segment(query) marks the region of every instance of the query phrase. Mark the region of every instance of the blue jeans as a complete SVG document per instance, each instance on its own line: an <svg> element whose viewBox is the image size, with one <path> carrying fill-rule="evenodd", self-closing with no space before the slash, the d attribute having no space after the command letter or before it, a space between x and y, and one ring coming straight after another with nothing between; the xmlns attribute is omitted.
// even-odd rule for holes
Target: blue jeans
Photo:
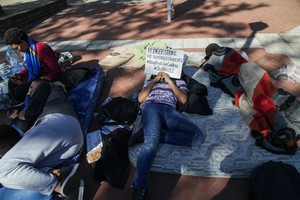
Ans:
<svg viewBox="0 0 300 200"><path fill-rule="evenodd" d="M146 189L150 170L152 163L156 155L159 143L163 143L184 146L189 146L200 145L204 141L204 137L202 131L192 122L185 116L180 113L176 111L176 109L168 105L161 104L155 103L146 103L142 109L142 119L144 134L144 142L139 156L137 161L136 172L135 176L132 183L132 187L140 189Z"/></svg>

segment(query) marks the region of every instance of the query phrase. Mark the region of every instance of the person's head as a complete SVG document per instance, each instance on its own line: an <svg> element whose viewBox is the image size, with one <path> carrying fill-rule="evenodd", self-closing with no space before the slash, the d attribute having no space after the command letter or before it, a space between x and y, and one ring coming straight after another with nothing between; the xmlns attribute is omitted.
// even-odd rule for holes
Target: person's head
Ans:
<svg viewBox="0 0 300 200"><path fill-rule="evenodd" d="M214 51L215 52L220 46L219 45L215 43L212 43L208 45L205 49L206 56L210 57Z"/></svg>
<svg viewBox="0 0 300 200"><path fill-rule="evenodd" d="M37 90L43 90L49 86L50 82L47 80L42 79L38 78L39 79L35 79L34 82L33 80L30 86L28 91L28 95L32 96L35 92Z"/></svg>
<svg viewBox="0 0 300 200"><path fill-rule="evenodd" d="M21 137L17 130L10 126L5 124L1 124L3 125L0 125L0 159L21 139Z"/></svg>
<svg viewBox="0 0 300 200"><path fill-rule="evenodd" d="M28 37L27 33L22 30L22 29L16 27L8 29L5 33L4 36L6 43L10 45L15 49L19 51L24 52L28 50L29 46L28 41Z"/></svg>

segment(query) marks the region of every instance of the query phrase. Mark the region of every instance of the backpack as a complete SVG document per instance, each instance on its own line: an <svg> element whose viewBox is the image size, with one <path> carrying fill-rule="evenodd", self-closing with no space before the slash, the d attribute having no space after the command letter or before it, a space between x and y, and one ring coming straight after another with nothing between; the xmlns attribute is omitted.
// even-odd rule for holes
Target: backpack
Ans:
<svg viewBox="0 0 300 200"><path fill-rule="evenodd" d="M73 68L66 71L62 72L57 79L57 81L59 81L64 84L65 88L66 86L67 91L69 91L83 81L87 80L90 76L96 73L97 73L97 69L93 68Z"/></svg>
<svg viewBox="0 0 300 200"><path fill-rule="evenodd" d="M124 188L129 175L130 165L128 154L128 142L131 135L131 131L127 129L123 128L117 128L106 137L103 137L103 145L101 153L101 158L96 162L95 169L94 178L99 181L106 181L114 187L119 188Z"/></svg>
<svg viewBox="0 0 300 200"><path fill-rule="evenodd" d="M186 104L182 104L179 102L177 102L177 110L181 112L185 112L194 114L207 115L211 115L214 113L213 112L209 105L208 101L206 97L208 94L207 87L199 82L183 73L182 78L186 83L188 88L188 100Z"/></svg>
<svg viewBox="0 0 300 200"><path fill-rule="evenodd" d="M131 123L135 120L137 116L139 111L139 107L138 103L122 97L114 97L114 98L104 105L102 106L101 107L102 112L109 118L118 122L125 123Z"/></svg>
<svg viewBox="0 0 300 200"><path fill-rule="evenodd" d="M295 167L291 165L280 162L269 161L264 163L256 168L253 175L251 182L250 189L249 200L300 200L300 175Z"/></svg>

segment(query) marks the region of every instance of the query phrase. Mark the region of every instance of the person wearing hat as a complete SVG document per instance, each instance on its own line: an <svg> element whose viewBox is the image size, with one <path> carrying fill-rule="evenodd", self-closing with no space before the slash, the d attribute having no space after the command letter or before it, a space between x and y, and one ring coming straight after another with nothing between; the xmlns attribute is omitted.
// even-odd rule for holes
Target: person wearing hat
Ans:
<svg viewBox="0 0 300 200"><path fill-rule="evenodd" d="M300 131L295 125L288 121L282 113L278 111L278 110L272 99L272 95L277 92L268 73L262 68L255 63L250 61L245 53L236 51L232 48L219 46L218 44L212 43L205 48L206 56L203 60L202 68L210 73L211 86L219 87L225 92L235 98L235 104L240 110L245 120L251 129L253 135L257 140L256 144L272 152L278 153L295 154L298 145L300 147ZM266 144L270 142L274 148L268 148Z"/></svg>

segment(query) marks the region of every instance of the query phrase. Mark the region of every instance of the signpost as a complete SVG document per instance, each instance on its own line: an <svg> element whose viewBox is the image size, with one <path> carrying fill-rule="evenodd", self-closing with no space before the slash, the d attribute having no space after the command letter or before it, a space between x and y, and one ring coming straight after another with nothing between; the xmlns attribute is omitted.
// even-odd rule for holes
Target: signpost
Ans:
<svg viewBox="0 0 300 200"><path fill-rule="evenodd" d="M146 56L145 73L150 74L156 75L159 72L164 72L168 73L171 78L175 78L177 79L181 78L182 68L184 61L184 51L170 49L166 49L153 47L147 47L146 54Z"/></svg>

